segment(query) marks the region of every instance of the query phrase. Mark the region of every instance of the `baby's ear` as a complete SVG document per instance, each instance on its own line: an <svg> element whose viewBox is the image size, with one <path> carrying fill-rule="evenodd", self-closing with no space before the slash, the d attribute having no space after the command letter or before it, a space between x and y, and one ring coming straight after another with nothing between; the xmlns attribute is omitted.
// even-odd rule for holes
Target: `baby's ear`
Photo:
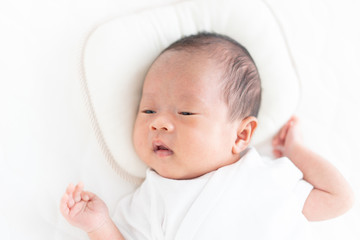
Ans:
<svg viewBox="0 0 360 240"><path fill-rule="evenodd" d="M249 144L251 140L251 138L257 127L258 123L257 118L252 116L242 119L238 126L237 133L237 138L233 146L232 150L233 154L239 154L248 147Z"/></svg>

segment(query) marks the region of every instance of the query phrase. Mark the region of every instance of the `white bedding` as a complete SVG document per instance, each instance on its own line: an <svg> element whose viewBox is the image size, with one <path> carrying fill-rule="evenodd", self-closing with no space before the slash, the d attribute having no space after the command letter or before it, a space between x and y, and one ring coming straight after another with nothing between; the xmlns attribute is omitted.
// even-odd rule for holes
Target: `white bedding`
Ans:
<svg viewBox="0 0 360 240"><path fill-rule="evenodd" d="M133 190L134 186L126 182L108 165L92 131L91 124L83 99L78 70L80 49L83 39L94 26L113 17L153 5L167 4L174 1L159 0L155 1L121 1L113 0L99 1L2 1L0 5L0 188L0 239L87 239L85 234L67 224L58 211L59 200L68 182L83 181L88 188L100 195L108 204L110 212L114 212L116 204L120 197ZM312 223L312 239L343 239L354 240L360 238L358 227L360 220L360 163L359 142L360 127L359 98L360 82L360 29L359 2L350 0L296 0L292 1L268 0L286 33L302 79L303 97L298 113L303 119L306 138L311 146L330 159L346 176L354 188L357 198L354 208L342 217L321 223Z"/></svg>

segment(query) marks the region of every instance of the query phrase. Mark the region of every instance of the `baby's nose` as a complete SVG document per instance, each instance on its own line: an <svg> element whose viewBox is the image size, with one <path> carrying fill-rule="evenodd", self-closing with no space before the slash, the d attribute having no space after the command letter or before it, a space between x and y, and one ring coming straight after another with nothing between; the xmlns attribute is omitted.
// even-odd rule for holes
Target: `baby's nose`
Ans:
<svg viewBox="0 0 360 240"><path fill-rule="evenodd" d="M174 125L170 120L168 117L163 116L159 116L151 123L150 128L150 129L154 131L157 130L161 130L168 131L170 132L174 130Z"/></svg>

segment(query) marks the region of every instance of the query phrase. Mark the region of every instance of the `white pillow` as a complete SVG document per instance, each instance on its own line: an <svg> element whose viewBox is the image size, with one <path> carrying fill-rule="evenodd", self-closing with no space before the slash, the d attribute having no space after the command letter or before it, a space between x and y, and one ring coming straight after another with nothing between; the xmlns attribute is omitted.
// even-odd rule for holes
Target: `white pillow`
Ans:
<svg viewBox="0 0 360 240"><path fill-rule="evenodd" d="M291 115L295 111L299 97L299 81L288 50L286 40L275 17L266 4L260 0L194 0L146 10L113 19L99 26L92 31L84 47L82 62L83 66L82 78L95 133L108 161L119 174L134 184L139 184L144 176L146 167L137 157L132 146L132 131L142 87L143 80L148 68L158 54L171 43L183 36L206 30L228 35L238 41L245 46L253 57L259 69L262 82L263 91L261 107L259 115L259 127L253 138L253 144L257 145L271 138Z"/></svg>

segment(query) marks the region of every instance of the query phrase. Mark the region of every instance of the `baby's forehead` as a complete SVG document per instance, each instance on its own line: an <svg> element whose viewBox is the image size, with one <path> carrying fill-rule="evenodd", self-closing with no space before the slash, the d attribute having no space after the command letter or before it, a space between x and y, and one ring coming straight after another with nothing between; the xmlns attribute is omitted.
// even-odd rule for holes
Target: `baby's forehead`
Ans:
<svg viewBox="0 0 360 240"><path fill-rule="evenodd" d="M206 69L206 72L210 72L225 71L225 65L223 59L220 59L220 57L213 54L205 49L187 49L175 50L171 49L164 52L157 57L149 69L149 72L154 69L162 71L167 71L175 67L183 68L190 71L192 70L196 70L195 67L199 69Z"/></svg>
<svg viewBox="0 0 360 240"><path fill-rule="evenodd" d="M223 76L223 69L204 53L193 53L186 51L174 51L167 51L158 57L149 70L146 76L143 90L151 91L158 88L158 84L168 88L175 88L188 89L187 91L191 91L193 87L199 87L201 92L206 87L220 87L220 81Z"/></svg>
<svg viewBox="0 0 360 240"><path fill-rule="evenodd" d="M208 103L207 102L202 95L198 94L194 94L187 92L177 95L176 98L181 100L181 103L183 103L183 105L195 105L193 104L201 105L199 104L205 105ZM150 103L155 102L157 98L160 95L156 92L149 92L147 91L142 94L142 101L145 102Z"/></svg>

